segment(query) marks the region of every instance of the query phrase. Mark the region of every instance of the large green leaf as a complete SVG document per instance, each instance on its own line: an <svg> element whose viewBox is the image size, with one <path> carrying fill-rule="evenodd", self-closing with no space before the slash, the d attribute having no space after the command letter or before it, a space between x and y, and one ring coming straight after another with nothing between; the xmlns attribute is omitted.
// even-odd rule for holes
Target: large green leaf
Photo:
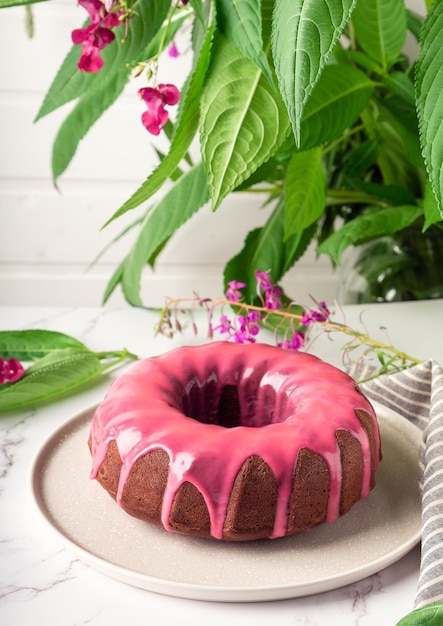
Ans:
<svg viewBox="0 0 443 626"><path fill-rule="evenodd" d="M338 136L355 121L366 106L374 89L374 84L362 71L350 66L329 65L324 70L306 106L301 126L301 144L303 149L309 149L333 140Z"/></svg>
<svg viewBox="0 0 443 626"><path fill-rule="evenodd" d="M159 29L166 16L170 6L169 0L161 0L154 2L147 0L139 0L136 4L136 12L128 22L127 33L124 25L114 30L116 36L113 42L100 52L105 64L97 74L83 72L78 69L77 64L81 54L81 47L77 45L72 47L58 71L44 99L36 117L35 121L50 113L66 103L81 97L93 90L97 93L107 90L109 82L115 81L115 74L122 74L128 78L130 66L145 60L158 50L149 48L153 39L157 40L156 33Z"/></svg>
<svg viewBox="0 0 443 626"><path fill-rule="evenodd" d="M440 626L443 622L443 603L436 603L414 610L398 622L396 626Z"/></svg>
<svg viewBox="0 0 443 626"><path fill-rule="evenodd" d="M273 57L281 93L288 110L297 144L300 145L300 128L305 105L332 51L351 15L356 0L276 0L273 22Z"/></svg>
<svg viewBox="0 0 443 626"><path fill-rule="evenodd" d="M0 0L0 9L8 7L18 6L25 5L34 4L38 2L47 1L45 0Z"/></svg>
<svg viewBox="0 0 443 626"><path fill-rule="evenodd" d="M28 361L40 358L54 351L66 348L73 348L87 350L86 346L76 339L60 332L36 329L26 329L28 330L8 331L0 331L0 355L3 359L14 358L23 361Z"/></svg>
<svg viewBox="0 0 443 626"><path fill-rule="evenodd" d="M263 48L262 29L261 0L219 0L218 6L219 16L223 31L229 41L261 69L271 83L273 82L273 75Z"/></svg>
<svg viewBox="0 0 443 626"><path fill-rule="evenodd" d="M206 181L206 176L202 163L181 177L175 184L147 214L142 224L137 238L122 268L121 283L126 300L131 304L139 307L142 303L140 296L140 283L143 270L151 257L169 236L181 226L210 199Z"/></svg>
<svg viewBox="0 0 443 626"><path fill-rule="evenodd" d="M221 37L218 43L201 99L201 146L202 158L207 172L213 210L217 208L225 197L245 180L278 149L290 132L290 125L286 110L278 93L272 87L257 66L230 44L225 38Z"/></svg>
<svg viewBox="0 0 443 626"><path fill-rule="evenodd" d="M443 89L443 2L434 2L424 22L420 38L420 54L417 62L416 77L416 94L420 133L420 138L423 155L433 189L437 200L440 212L443 218L443 100L441 96Z"/></svg>
<svg viewBox="0 0 443 626"><path fill-rule="evenodd" d="M159 165L128 200L116 211L106 223L106 225L129 210L133 209L153 196L173 174L180 162L185 157L189 147L197 131L200 112L198 104L204 80L210 59L210 54L215 24L215 16L211 2L207 4L208 10L205 33L193 38L201 39L196 46L194 66L191 75L181 99L180 112L172 142L168 153ZM201 31L200 23L196 20L196 29Z"/></svg>
<svg viewBox="0 0 443 626"><path fill-rule="evenodd" d="M402 50L405 41L407 29L407 18L404 0L359 0L353 13L352 18L356 38L359 44L367 54L373 58L386 70L395 62Z"/></svg>
<svg viewBox="0 0 443 626"><path fill-rule="evenodd" d="M393 234L409 226L422 215L422 209L416 206L402 205L379 210L375 207L371 208L365 213L346 223L338 230L321 243L317 249L318 252L328 254L336 264L339 264L343 253L350 245L359 245L375 237L389 235Z"/></svg>
<svg viewBox="0 0 443 626"><path fill-rule="evenodd" d="M105 369L97 355L92 352L70 348L66 348L51 353L41 359L33 366L28 369L24 377L13 384L5 385L0 388L0 411L12 410L36 403L49 400L54 396L67 392L90 380L99 374Z"/></svg>
<svg viewBox="0 0 443 626"><path fill-rule="evenodd" d="M322 162L322 152L320 148L298 153L294 153L288 166L285 181L285 239L294 234L302 231L316 221L325 208L326 192L326 183L324 170Z"/></svg>

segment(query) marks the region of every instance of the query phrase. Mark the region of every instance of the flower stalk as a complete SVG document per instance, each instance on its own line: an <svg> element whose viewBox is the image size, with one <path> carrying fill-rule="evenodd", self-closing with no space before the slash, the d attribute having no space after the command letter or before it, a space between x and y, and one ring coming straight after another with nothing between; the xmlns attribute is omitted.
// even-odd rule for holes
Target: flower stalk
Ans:
<svg viewBox="0 0 443 626"><path fill-rule="evenodd" d="M340 333L349 338L342 349L344 356L350 359L350 353L356 354L359 348L362 352L360 359L369 360L375 356L377 365L367 380L383 374L408 368L419 363L420 360L395 347L389 342L376 339L365 330L357 330L346 324L332 319L330 310L324 302L315 303L315 308L305 308L294 302L284 302L281 290L271 282L269 274L256 271L258 303L249 303L242 301L240 289L246 284L232 281L226 293L226 297L216 298L202 298L198 296L168 299L160 313L157 329L158 333L171 338L177 332L182 332L184 326L183 317L190 319L194 333L199 332L194 313L199 308L207 313L207 338L211 340L217 333L229 341L240 343L252 343L256 341L261 330L273 332L276 345L284 349L298 350L310 348L317 337L322 333ZM235 316L232 320L225 312L228 307ZM214 323L216 311L220 311L220 318Z"/></svg>

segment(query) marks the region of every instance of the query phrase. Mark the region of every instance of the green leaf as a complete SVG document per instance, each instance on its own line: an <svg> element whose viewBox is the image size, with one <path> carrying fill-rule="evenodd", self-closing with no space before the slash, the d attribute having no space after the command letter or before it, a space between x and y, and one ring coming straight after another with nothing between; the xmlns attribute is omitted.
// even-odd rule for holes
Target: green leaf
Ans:
<svg viewBox="0 0 443 626"><path fill-rule="evenodd" d="M238 280L246 283L247 287L243 290L247 301L253 302L256 295L254 270L270 271L273 282L277 283L280 279L292 265L305 251L314 231L309 229L307 231L295 234L282 243L284 234L284 221L285 205L283 196L274 209L263 227L255 229L248 234L243 248L239 253L229 260L225 267L224 278L226 284L231 280Z"/></svg>
<svg viewBox="0 0 443 626"><path fill-rule="evenodd" d="M419 41L420 33L423 21L423 17L417 13L407 8L407 25L408 29L418 42Z"/></svg>
<svg viewBox="0 0 443 626"><path fill-rule="evenodd" d="M415 108L415 97L414 84L409 76L402 72L394 72L383 78L384 84L390 93L397 96L410 106Z"/></svg>
<svg viewBox="0 0 443 626"><path fill-rule="evenodd" d="M340 52L345 59L349 59L358 66L363 69L370 72L374 72L376 74L383 74L383 68L373 59L361 51L359 50L345 50Z"/></svg>
<svg viewBox="0 0 443 626"><path fill-rule="evenodd" d="M376 163L380 149L378 144L375 140L371 139L358 144L347 152L345 156L342 171L344 177L352 179L361 176Z"/></svg>
<svg viewBox="0 0 443 626"><path fill-rule="evenodd" d="M420 37L420 51L416 69L416 95L422 151L428 173L440 211L443 212L443 102L441 95L443 88L443 2L434 2L424 21Z"/></svg>
<svg viewBox="0 0 443 626"><path fill-rule="evenodd" d="M139 188L111 217L105 224L105 226L118 217L128 211L135 208L155 194L175 171L181 160L185 157L195 135L197 131L200 112L199 107L195 105L199 101L203 83L210 60L210 54L215 24L215 17L212 2L206 4L208 10L206 31L195 38L202 41L197 44L196 60L188 83L184 93L182 92L180 113L176 125L174 136L168 153L159 165ZM195 28L199 26L198 20Z"/></svg>
<svg viewBox="0 0 443 626"><path fill-rule="evenodd" d="M300 129L305 105L325 66L333 49L349 19L356 2L352 0L276 0L273 21L273 58L281 93L289 113L297 145L300 145Z"/></svg>
<svg viewBox="0 0 443 626"><path fill-rule="evenodd" d="M403 48L407 30L407 18L404 0L365 0L358 2L352 16L352 20L356 38L359 44L368 55L374 59L386 70L394 64Z"/></svg>
<svg viewBox="0 0 443 626"><path fill-rule="evenodd" d="M86 346L76 339L65 334L53 331L33 329L28 330L8 331L0 331L0 355L3 359L14 358L23 361L28 361L40 358L52 352L67 348L74 348L82 350L89 350Z"/></svg>
<svg viewBox="0 0 443 626"><path fill-rule="evenodd" d="M294 234L302 231L318 219L324 210L326 199L326 183L322 160L322 152L320 147L306 152L294 153L288 166L285 181L285 239Z"/></svg>
<svg viewBox="0 0 443 626"><path fill-rule="evenodd" d="M204 167L200 164L181 177L175 184L147 214L141 226L140 232L129 254L124 263L121 281L123 291L126 299L131 304L139 307L142 303L140 296L140 283L143 270L149 260L166 239L181 226L199 209L209 200L209 195Z"/></svg>
<svg viewBox="0 0 443 626"><path fill-rule="evenodd" d="M90 380L102 372L104 368L99 359L93 352L71 348L55 351L39 360L35 365L28 369L24 377L15 383L0 387L0 411L7 411L20 408L29 405L49 400L54 397L72 390Z"/></svg>
<svg viewBox="0 0 443 626"><path fill-rule="evenodd" d="M213 210L217 208L225 197L245 180L278 149L290 132L289 120L283 102L259 69L225 39L221 37L217 44L212 65L201 97L201 149L203 162L207 172Z"/></svg>
<svg viewBox="0 0 443 626"><path fill-rule="evenodd" d="M348 182L356 189L362 191L373 198L378 198L386 204L393 205L411 205L415 204L415 197L402 187L394 185L384 185L360 179L352 179Z"/></svg>
<svg viewBox="0 0 443 626"><path fill-rule="evenodd" d="M443 622L443 603L436 603L414 610L398 622L396 626L440 626Z"/></svg>
<svg viewBox="0 0 443 626"><path fill-rule="evenodd" d="M428 180L425 189L423 205L423 210L425 218L425 222L423 227L423 231L425 231L432 225L439 222L443 219L443 213L439 209L432 187Z"/></svg>
<svg viewBox="0 0 443 626"><path fill-rule="evenodd" d="M223 31L228 40L261 69L271 83L273 83L273 75L263 48L262 29L261 0L219 0L218 7L219 17Z"/></svg>
<svg viewBox="0 0 443 626"><path fill-rule="evenodd" d="M331 65L325 68L306 106L301 126L301 144L303 149L309 149L330 141L341 135L343 131L352 125L366 106L374 89L374 83L361 71L351 66Z"/></svg>
<svg viewBox="0 0 443 626"><path fill-rule="evenodd" d="M373 207L368 207L366 213L359 216L343 225L340 229L331 235L317 247L317 252L328 254L332 259L334 263L339 264L343 253L350 245L359 245L371 239L381 236L390 235L402 230L411 224L422 215L422 208L415 206L404 205L380 209Z"/></svg>
<svg viewBox="0 0 443 626"><path fill-rule="evenodd" d="M392 134L396 135L396 141L404 155L404 159L417 168L424 169L424 164L420 148L418 133L418 124L415 109L399 98L394 97L383 99L383 104L379 101L378 106L380 114L379 123L387 126ZM384 134L384 141L390 135Z"/></svg>
<svg viewBox="0 0 443 626"><path fill-rule="evenodd" d="M114 271L111 277L106 286L104 294L102 300L102 304L106 304L106 303L116 288L121 282L123 275L124 265L126 261L127 256L117 267Z"/></svg>
<svg viewBox="0 0 443 626"><path fill-rule="evenodd" d="M26 5L33 4L38 3L36 2L48 1L46 0L0 0L0 9L9 7Z"/></svg>

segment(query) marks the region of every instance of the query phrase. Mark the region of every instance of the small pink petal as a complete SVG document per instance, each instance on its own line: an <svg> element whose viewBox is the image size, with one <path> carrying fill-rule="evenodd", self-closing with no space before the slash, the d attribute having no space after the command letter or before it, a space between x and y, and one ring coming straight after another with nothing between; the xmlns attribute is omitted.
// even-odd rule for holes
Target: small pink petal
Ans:
<svg viewBox="0 0 443 626"><path fill-rule="evenodd" d="M176 86L172 84L159 84L158 90L164 101L168 105L173 105L177 104L180 98L180 92Z"/></svg>

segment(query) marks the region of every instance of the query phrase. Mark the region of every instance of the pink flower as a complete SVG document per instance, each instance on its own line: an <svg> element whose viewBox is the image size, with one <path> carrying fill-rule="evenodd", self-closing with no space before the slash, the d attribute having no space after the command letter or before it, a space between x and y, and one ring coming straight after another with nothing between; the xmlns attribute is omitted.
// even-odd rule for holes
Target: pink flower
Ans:
<svg viewBox="0 0 443 626"><path fill-rule="evenodd" d="M175 42L172 42L169 47L168 49L168 53L169 57L174 58L176 58L180 56L180 54Z"/></svg>
<svg viewBox="0 0 443 626"><path fill-rule="evenodd" d="M121 24L120 18L124 13L124 9L119 9L114 12L108 12L101 0L79 0L79 4L88 12L91 22L86 28L73 30L71 35L73 43L77 45L82 44L82 54L78 63L78 66L80 70L92 73L98 72L103 66L103 61L100 55L100 51L112 42L116 38L111 29Z"/></svg>
<svg viewBox="0 0 443 626"><path fill-rule="evenodd" d="M158 135L168 121L169 113L165 109L165 105L173 106L178 103L180 97L180 93L176 86L171 84L159 84L157 88L148 87L142 88L138 91L138 94L148 107L146 111L142 114L142 123L149 132L154 135Z"/></svg>
<svg viewBox="0 0 443 626"><path fill-rule="evenodd" d="M257 340L255 338L258 334L260 330L260 325L261 315L255 311L250 311L247 316L238 315L237 320L240 325L239 329L233 336L236 343L253 343Z"/></svg>
<svg viewBox="0 0 443 626"><path fill-rule="evenodd" d="M308 326L313 323L319 322L323 322L327 321L330 315L330 312L325 302L322 301L318 303L318 309L310 309L304 312L304 314L302 317L301 322L303 326Z"/></svg>
<svg viewBox="0 0 443 626"><path fill-rule="evenodd" d="M281 296L283 292L281 288L272 286L266 290L265 295L265 307L272 310L276 310L280 308L282 304Z"/></svg>
<svg viewBox="0 0 443 626"><path fill-rule="evenodd" d="M4 361L0 356L0 384L8 383L13 383L17 381L22 378L25 372L24 368L18 360L13 358L8 359Z"/></svg>
<svg viewBox="0 0 443 626"><path fill-rule="evenodd" d="M220 334L229 334L234 330L230 319L226 315L222 315L220 319L220 324L212 328L212 331L219 331Z"/></svg>
<svg viewBox="0 0 443 626"><path fill-rule="evenodd" d="M269 289L273 287L272 279L271 278L269 274L269 273L258 270L255 270L254 274L255 274L258 289L263 289L261 290L266 291Z"/></svg>
<svg viewBox="0 0 443 626"><path fill-rule="evenodd" d="M239 290L246 287L246 283L234 280L228 283L228 288L226 292L226 296L228 300L235 302L239 302L243 295Z"/></svg>
<svg viewBox="0 0 443 626"><path fill-rule="evenodd" d="M306 338L304 333L300 331L294 331L291 337L286 339L282 342L276 344L281 348L289 350L298 350L303 347Z"/></svg>

